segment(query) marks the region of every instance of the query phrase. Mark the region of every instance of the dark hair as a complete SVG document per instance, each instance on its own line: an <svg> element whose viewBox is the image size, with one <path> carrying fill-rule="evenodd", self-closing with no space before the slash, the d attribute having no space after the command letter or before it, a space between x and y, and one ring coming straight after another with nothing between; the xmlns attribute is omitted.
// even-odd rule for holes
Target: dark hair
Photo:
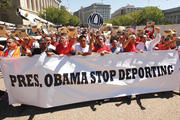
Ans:
<svg viewBox="0 0 180 120"><path fill-rule="evenodd" d="M102 37L104 42L106 41L105 37L102 35L97 35L96 38L97 39L100 37Z"/></svg>
<svg viewBox="0 0 180 120"><path fill-rule="evenodd" d="M87 39L86 38L86 36L82 35L80 36L79 36L78 40L82 39L83 38Z"/></svg>
<svg viewBox="0 0 180 120"><path fill-rule="evenodd" d="M118 38L119 40L118 36L112 36L110 40L110 43L112 43L115 39L118 43Z"/></svg>
<svg viewBox="0 0 180 120"><path fill-rule="evenodd" d="M7 40L12 39L15 43L17 40L13 37L9 37Z"/></svg>
<svg viewBox="0 0 180 120"><path fill-rule="evenodd" d="M86 30L81 33L84 34L88 32Z"/></svg>

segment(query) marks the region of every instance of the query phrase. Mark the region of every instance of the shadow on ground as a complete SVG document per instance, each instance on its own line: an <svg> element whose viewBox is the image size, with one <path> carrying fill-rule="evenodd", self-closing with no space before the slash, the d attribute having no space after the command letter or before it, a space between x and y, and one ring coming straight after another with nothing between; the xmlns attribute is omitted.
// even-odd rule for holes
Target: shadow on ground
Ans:
<svg viewBox="0 0 180 120"><path fill-rule="evenodd" d="M145 110L146 108L142 105L141 100L142 99L162 98L168 99L174 96L175 95L180 95L180 93L174 92L172 91L164 92L149 94L136 95L135 97L130 96L115 98L106 99L94 101L80 103L68 105L56 107L45 109L32 106L24 105L13 107L15 106L9 105L8 106L7 94L2 91L0 91L0 97L1 95L0 104L0 119L4 119L8 117L16 117L25 116L29 115L29 120L31 120L35 117L34 116L38 114L51 113L58 111L61 111L70 109L74 109L78 108L85 107L89 106L90 107L92 111L96 111L95 105L100 105L108 103L116 102L115 106L119 107L123 104L127 104L130 105L132 100L136 100L136 101L139 106L141 110Z"/></svg>

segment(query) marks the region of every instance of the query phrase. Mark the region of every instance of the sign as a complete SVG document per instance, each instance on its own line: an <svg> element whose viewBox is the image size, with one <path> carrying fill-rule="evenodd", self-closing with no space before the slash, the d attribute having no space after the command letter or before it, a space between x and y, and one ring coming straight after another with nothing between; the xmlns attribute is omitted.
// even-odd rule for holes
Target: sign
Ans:
<svg viewBox="0 0 180 120"><path fill-rule="evenodd" d="M77 28L73 27L68 27L68 36L72 38L77 38L78 34Z"/></svg>
<svg viewBox="0 0 180 120"><path fill-rule="evenodd" d="M109 98L131 95L136 94L141 94L165 91L179 90L180 84L180 74L179 55L177 51L152 51L154 52L134 53L110 54L103 56L98 55L88 56L83 56L63 57L55 56L47 57L45 53L42 53L41 56L26 57L12 58L1 58L0 62L1 68L3 74L5 85L8 91L9 99L10 104L16 103L32 105L45 108L88 101Z"/></svg>
<svg viewBox="0 0 180 120"><path fill-rule="evenodd" d="M37 32L37 26L32 26L32 32L35 33Z"/></svg>
<svg viewBox="0 0 180 120"><path fill-rule="evenodd" d="M0 37L7 37L6 35L7 31L6 33L6 27L4 25L0 25Z"/></svg>
<svg viewBox="0 0 180 120"><path fill-rule="evenodd" d="M12 37L27 37L27 34L25 29L16 29L15 31L11 31Z"/></svg>
<svg viewBox="0 0 180 120"><path fill-rule="evenodd" d="M98 29L102 27L100 26L102 26L104 22L103 18L100 14L96 13L92 13L89 17L88 20L88 24L91 28Z"/></svg>

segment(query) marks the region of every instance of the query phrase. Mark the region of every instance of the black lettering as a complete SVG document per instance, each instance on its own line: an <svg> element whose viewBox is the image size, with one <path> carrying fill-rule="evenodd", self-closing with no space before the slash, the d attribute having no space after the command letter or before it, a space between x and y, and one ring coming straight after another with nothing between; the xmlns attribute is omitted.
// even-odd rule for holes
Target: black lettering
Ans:
<svg viewBox="0 0 180 120"><path fill-rule="evenodd" d="M96 79L94 75L95 75L95 72L94 71L90 73L90 75L92 79L91 80L91 84L94 83L96 83Z"/></svg>
<svg viewBox="0 0 180 120"><path fill-rule="evenodd" d="M166 66L160 66L161 72L162 75L166 75L167 73L167 71Z"/></svg>
<svg viewBox="0 0 180 120"><path fill-rule="evenodd" d="M17 82L16 77L15 75L9 75L11 82L12 87L15 87L15 83Z"/></svg>
<svg viewBox="0 0 180 120"><path fill-rule="evenodd" d="M87 75L86 77L86 72L82 72L82 79L81 84L85 84L83 83L88 84Z"/></svg>
<svg viewBox="0 0 180 120"><path fill-rule="evenodd" d="M51 74L47 74L45 77L45 84L47 87L51 87L53 83L53 78Z"/></svg>
<svg viewBox="0 0 180 120"><path fill-rule="evenodd" d="M122 69L120 69L119 72L119 80L124 80L125 78L125 71Z"/></svg>
<svg viewBox="0 0 180 120"><path fill-rule="evenodd" d="M103 78L104 82L108 82L109 78L109 74L108 71L104 71L103 74Z"/></svg>
<svg viewBox="0 0 180 120"><path fill-rule="evenodd" d="M28 87L30 87L34 86L34 83L32 81L33 75L31 74L27 74L26 77L28 85Z"/></svg>
<svg viewBox="0 0 180 120"><path fill-rule="evenodd" d="M158 73L158 77L161 76L162 76L160 72L160 68L161 67L157 66Z"/></svg>
<svg viewBox="0 0 180 120"><path fill-rule="evenodd" d="M150 78L148 77L152 78L151 69L149 67L145 67L146 77L146 78Z"/></svg>
<svg viewBox="0 0 180 120"><path fill-rule="evenodd" d="M140 67L138 71L139 76L140 78L144 78L144 71L142 67Z"/></svg>
<svg viewBox="0 0 180 120"><path fill-rule="evenodd" d="M101 83L101 77L100 79L101 73L101 71L96 71L96 75L98 76L98 83Z"/></svg>
<svg viewBox="0 0 180 120"><path fill-rule="evenodd" d="M135 77L137 74L137 68L132 68L132 79L135 79Z"/></svg>
<svg viewBox="0 0 180 120"><path fill-rule="evenodd" d="M71 84L80 84L80 72L75 73L77 74L73 73L70 73L70 76Z"/></svg>
<svg viewBox="0 0 180 120"><path fill-rule="evenodd" d="M156 67L154 66L152 66L151 69L153 72L153 77L157 77L156 74Z"/></svg>
<svg viewBox="0 0 180 120"><path fill-rule="evenodd" d="M22 86L26 87L27 85L25 81L25 79L24 75L17 75L17 78L19 83L19 87L24 87Z"/></svg>
<svg viewBox="0 0 180 120"><path fill-rule="evenodd" d="M37 88L40 84L39 83L38 77L38 74L34 74L35 85Z"/></svg>
<svg viewBox="0 0 180 120"><path fill-rule="evenodd" d="M168 65L167 69L168 71L169 76L170 75L174 72L173 67L172 65Z"/></svg>
<svg viewBox="0 0 180 120"><path fill-rule="evenodd" d="M114 70L110 70L110 81L113 81L113 77L117 76L116 75L116 71Z"/></svg>
<svg viewBox="0 0 180 120"><path fill-rule="evenodd" d="M66 74L63 74L63 85L68 84L66 85L70 84L69 78L68 77L68 73L64 73Z"/></svg>
<svg viewBox="0 0 180 120"><path fill-rule="evenodd" d="M126 80L131 79L130 73L131 71L131 69L126 69Z"/></svg>
<svg viewBox="0 0 180 120"><path fill-rule="evenodd" d="M61 75L62 74L54 74L54 86L60 86L62 84Z"/></svg>

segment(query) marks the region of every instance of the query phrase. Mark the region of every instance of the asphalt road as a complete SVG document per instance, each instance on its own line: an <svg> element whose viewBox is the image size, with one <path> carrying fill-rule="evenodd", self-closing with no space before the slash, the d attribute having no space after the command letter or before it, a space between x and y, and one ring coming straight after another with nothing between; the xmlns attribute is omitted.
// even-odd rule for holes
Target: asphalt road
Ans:
<svg viewBox="0 0 180 120"><path fill-rule="evenodd" d="M130 99L120 98L112 99L104 101L103 101L101 105L94 101L69 105L46 109L38 108L36 107L23 105L23 106L17 104L15 105L11 105L9 106L5 104L0 104L0 120L2 119L7 120L112 120L166 120L180 120L180 95L178 91L174 91L172 92L167 92L151 94L141 95L137 97L133 95ZM4 84L1 74L0 76L0 90L3 91L5 90Z"/></svg>

